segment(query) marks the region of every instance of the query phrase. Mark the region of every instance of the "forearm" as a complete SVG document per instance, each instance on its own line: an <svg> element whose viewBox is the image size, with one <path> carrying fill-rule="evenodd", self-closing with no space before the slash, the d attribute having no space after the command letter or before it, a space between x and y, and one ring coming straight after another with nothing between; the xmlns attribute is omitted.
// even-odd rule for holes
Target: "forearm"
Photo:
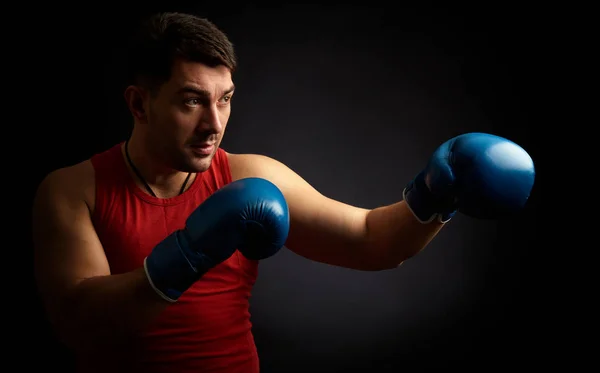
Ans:
<svg viewBox="0 0 600 373"><path fill-rule="evenodd" d="M170 303L159 297L150 285L143 268L124 274L93 277L80 282L59 300L59 304L54 307L54 314L53 321L60 336L66 344L75 349L84 350L111 348L119 348L118 344L126 343L132 337L141 331L159 315Z"/></svg>
<svg viewBox="0 0 600 373"><path fill-rule="evenodd" d="M373 258L372 269L379 270L395 268L407 259L411 258L428 245L445 224L435 221L425 224L417 221L404 200L394 204L377 208L369 211L366 217L366 237L363 249L363 256Z"/></svg>

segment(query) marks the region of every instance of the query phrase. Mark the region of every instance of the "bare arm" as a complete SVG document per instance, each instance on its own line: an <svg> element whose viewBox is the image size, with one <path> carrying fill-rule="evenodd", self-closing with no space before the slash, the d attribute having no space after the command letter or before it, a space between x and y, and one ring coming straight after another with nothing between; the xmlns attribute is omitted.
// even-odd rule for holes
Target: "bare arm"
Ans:
<svg viewBox="0 0 600 373"><path fill-rule="evenodd" d="M75 166L55 171L47 176L40 185L35 196L33 211L33 233L35 256L35 272L37 284L49 318L60 338L70 347L82 351L110 346L117 347L118 342L125 342L127 338L142 329L168 305L151 288L142 268L125 274L112 275L102 246L92 224L89 206L85 196L93 182L93 173L89 164L83 163Z"/></svg>
<svg viewBox="0 0 600 373"><path fill-rule="evenodd" d="M289 205L291 218L290 231L286 247L303 257L320 262L360 270L382 270L394 268L423 249L439 232L444 225L436 222L424 224L417 221L403 201L373 209L355 207L324 196L298 175L280 162L264 156L247 154L241 155L229 154L233 180L248 177L261 177L271 181L281 189Z"/></svg>

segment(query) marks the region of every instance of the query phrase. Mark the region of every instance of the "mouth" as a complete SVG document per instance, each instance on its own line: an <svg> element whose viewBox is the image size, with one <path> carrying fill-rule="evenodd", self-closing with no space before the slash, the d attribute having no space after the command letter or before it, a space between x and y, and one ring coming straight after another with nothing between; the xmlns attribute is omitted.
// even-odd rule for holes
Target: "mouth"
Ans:
<svg viewBox="0 0 600 373"><path fill-rule="evenodd" d="M204 143L199 143L191 144L190 147L195 154L203 156L211 155L213 152L215 147L215 143L213 142L202 142Z"/></svg>

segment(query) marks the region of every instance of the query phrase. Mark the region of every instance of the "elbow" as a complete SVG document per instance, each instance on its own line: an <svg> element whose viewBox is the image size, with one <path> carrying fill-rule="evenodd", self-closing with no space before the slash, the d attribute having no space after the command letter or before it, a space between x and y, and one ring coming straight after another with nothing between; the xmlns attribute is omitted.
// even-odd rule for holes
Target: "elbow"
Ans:
<svg viewBox="0 0 600 373"><path fill-rule="evenodd" d="M49 336L70 351L79 351L86 348L87 343L80 333L78 333L78 328L74 326L74 322L67 317L61 315L61 311L57 309L53 310L45 309L45 321L48 328Z"/></svg>
<svg viewBox="0 0 600 373"><path fill-rule="evenodd" d="M92 333L94 323L89 318L90 312L83 307L77 297L76 298L73 290L59 295L55 293L51 300L46 301L45 310L47 319L54 338L64 346L71 351L79 353L87 353L99 349L102 343L100 339Z"/></svg>
<svg viewBox="0 0 600 373"><path fill-rule="evenodd" d="M84 352L95 348L94 344L91 338L85 333L86 327L82 323L81 317L69 305L63 304L59 306L55 306L55 308L47 311L47 318L54 337L63 345L71 351Z"/></svg>
<svg viewBox="0 0 600 373"><path fill-rule="evenodd" d="M77 316L73 309L64 311L63 316L56 318L52 323L54 334L59 342L68 349L74 353L86 355L97 353L100 351L108 352L122 346L125 341L125 336L117 336L121 338L113 338L113 332L106 328L96 326L89 320L82 316Z"/></svg>

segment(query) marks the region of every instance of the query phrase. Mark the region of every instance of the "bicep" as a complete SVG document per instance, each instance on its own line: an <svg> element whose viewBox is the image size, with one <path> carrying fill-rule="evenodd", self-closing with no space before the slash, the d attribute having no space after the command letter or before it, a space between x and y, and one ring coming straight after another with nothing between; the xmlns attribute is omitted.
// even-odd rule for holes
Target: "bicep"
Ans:
<svg viewBox="0 0 600 373"><path fill-rule="evenodd" d="M285 246L292 251L304 257L320 262L338 265L345 265L339 261L345 258L351 259L352 255L347 255L352 251L359 250L364 244L366 237L366 217L369 210L357 207L329 198L321 193L295 172L280 162L267 157L254 155L235 155L236 160L232 164L232 173L235 179L246 177L262 177L274 183L282 192L288 204L290 212L290 231Z"/></svg>
<svg viewBox="0 0 600 373"><path fill-rule="evenodd" d="M36 193L33 206L33 218L34 266L37 286L47 306L53 311L52 307L83 279L96 276L106 275L110 273L108 264L101 244L93 226L89 210L76 184L71 183L76 181L71 179L66 170L59 170L47 176L40 185Z"/></svg>

